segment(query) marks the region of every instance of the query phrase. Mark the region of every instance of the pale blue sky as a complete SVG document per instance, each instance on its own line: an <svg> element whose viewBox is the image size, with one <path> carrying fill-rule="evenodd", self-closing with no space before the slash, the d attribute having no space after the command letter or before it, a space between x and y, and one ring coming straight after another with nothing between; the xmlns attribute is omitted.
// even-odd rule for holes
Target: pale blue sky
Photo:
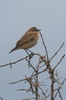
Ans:
<svg viewBox="0 0 66 100"><path fill-rule="evenodd" d="M59 48L63 41L65 44L63 48L55 58L53 63L52 64L53 67L60 58L61 58L64 53L66 53L66 0L0 0L0 65L8 63L11 61L11 62L23 57L27 55L26 54L24 50L20 50L16 51L11 54L9 54L9 52L14 46L15 48L16 41L19 40L26 30L33 26L37 26L36 27L41 29L42 34L44 38L49 52L49 56L51 57L55 51ZM22 88L22 83L19 83L14 85L10 85L7 83L21 79L26 75L28 74L28 71L26 70L30 70L26 67L26 63L24 61L12 66L14 67L11 69L8 67L4 68L0 68L0 96L5 100L21 100L24 96L25 94L22 92L16 92L16 89L21 88ZM66 77L66 58L64 58L64 59L61 64L60 64L58 68L59 76L62 77ZM38 43L35 47L30 50L32 50L36 52L40 53L44 55L41 39L39 39ZM63 99L64 100L66 99L66 94L65 96L66 90L66 85L62 86L64 87L62 91Z"/></svg>

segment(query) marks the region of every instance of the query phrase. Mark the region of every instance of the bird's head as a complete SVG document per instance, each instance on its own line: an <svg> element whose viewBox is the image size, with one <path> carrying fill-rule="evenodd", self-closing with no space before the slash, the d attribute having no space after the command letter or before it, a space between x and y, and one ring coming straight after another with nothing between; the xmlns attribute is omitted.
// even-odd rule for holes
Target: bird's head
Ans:
<svg viewBox="0 0 66 100"><path fill-rule="evenodd" d="M37 27L32 27L27 31L38 32L40 31L40 29L35 28Z"/></svg>

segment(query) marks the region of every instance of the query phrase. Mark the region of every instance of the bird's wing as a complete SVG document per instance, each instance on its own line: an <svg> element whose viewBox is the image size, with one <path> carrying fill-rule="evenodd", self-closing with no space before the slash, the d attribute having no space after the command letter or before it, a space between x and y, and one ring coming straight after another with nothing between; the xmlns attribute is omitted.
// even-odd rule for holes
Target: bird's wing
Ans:
<svg viewBox="0 0 66 100"><path fill-rule="evenodd" d="M33 34L27 35L29 34L25 34L19 41L18 40L16 46L19 47L28 43L31 41L33 41L35 39L35 35Z"/></svg>

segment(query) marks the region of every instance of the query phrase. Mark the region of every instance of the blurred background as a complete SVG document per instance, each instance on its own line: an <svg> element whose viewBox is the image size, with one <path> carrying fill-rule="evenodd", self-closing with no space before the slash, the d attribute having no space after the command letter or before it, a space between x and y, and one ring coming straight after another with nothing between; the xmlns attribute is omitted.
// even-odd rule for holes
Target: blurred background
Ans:
<svg viewBox="0 0 66 100"><path fill-rule="evenodd" d="M0 65L15 61L26 56L27 55L25 51L23 50L14 51L13 53L9 54L10 50L15 47L16 41L18 41L24 34L29 28L34 26L40 29L46 44L48 51L50 59L52 55L56 52L63 42L65 42L65 44L64 46L58 54L54 59L54 60L51 65L54 66L55 66L60 59L63 55L64 54L66 54L66 1L64 0L0 0ZM29 76L31 74L27 72L29 72L32 70L28 69L26 61L22 61L12 66L12 70L9 66L2 68L0 68L0 97L4 98L2 99L5 100L22 100L22 98L24 98L26 94L25 93L16 91L16 89L21 88L22 88L23 83L19 83L14 85L9 85L9 83L24 78L25 74ZM58 66L57 70L59 74L59 77L61 77L65 78L66 76L66 59L65 57L59 66ZM42 43L41 39L40 37L38 43L35 47L31 48L31 52L32 51L42 54L40 55L45 55L45 52ZM66 86L64 83L63 87L62 91L61 89L63 100L65 100L66 98Z"/></svg>

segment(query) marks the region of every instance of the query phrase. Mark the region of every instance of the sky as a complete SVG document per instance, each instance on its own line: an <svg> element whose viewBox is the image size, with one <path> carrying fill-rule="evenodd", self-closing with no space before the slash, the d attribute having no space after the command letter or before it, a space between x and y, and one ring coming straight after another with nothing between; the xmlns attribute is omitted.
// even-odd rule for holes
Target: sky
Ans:
<svg viewBox="0 0 66 100"><path fill-rule="evenodd" d="M51 57L55 52L61 45L64 41L65 45L64 46L59 53L54 59L52 63L52 66L55 66L60 59L65 53L66 55L66 0L0 0L0 65L15 61L26 56L27 55L25 51L23 50L19 50L14 52L10 54L9 53L10 50L15 47L16 41L18 41L24 34L29 28L34 26L40 29L46 44L48 51L50 59ZM28 64L24 61L21 62L17 64L13 65L12 69L8 66L9 67L0 68L0 97L4 98L2 99L5 100L21 100L24 98L25 94L26 93L21 92L17 92L16 89L22 88L22 83L20 83L13 85L9 85L10 82L22 79L26 74L27 76L29 68L25 66ZM66 76L66 57L65 57L57 69L58 73L59 71L59 76L65 78ZM45 54L41 39L40 37L38 43L35 47L31 48L32 51L39 53L42 55L44 55ZM66 87L65 83L62 90L63 100L65 100L66 98L65 94L66 92Z"/></svg>

